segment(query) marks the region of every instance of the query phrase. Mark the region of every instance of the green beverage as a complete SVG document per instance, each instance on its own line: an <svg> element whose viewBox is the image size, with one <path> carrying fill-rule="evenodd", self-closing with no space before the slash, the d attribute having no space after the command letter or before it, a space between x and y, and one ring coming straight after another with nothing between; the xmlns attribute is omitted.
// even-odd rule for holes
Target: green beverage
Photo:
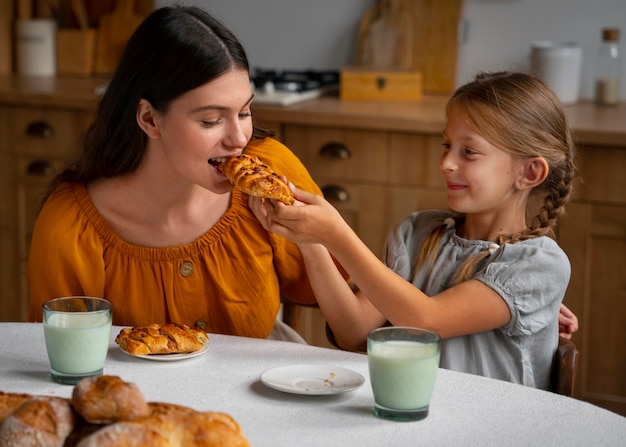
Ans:
<svg viewBox="0 0 626 447"><path fill-rule="evenodd" d="M440 340L436 334L412 328L382 328L372 332L368 338L368 359L371 383L375 401L374 413L378 416L386 419L411 421L422 419L427 416L430 401L436 381L440 355ZM383 331L382 334L375 331Z"/></svg>
<svg viewBox="0 0 626 447"><path fill-rule="evenodd" d="M102 374L103 368L109 345L112 321L111 306L109 302L105 300L90 303L85 307L84 300L100 300L93 298L72 297L53 300L44 305L44 333L47 351L51 367L51 373L53 380L60 383L73 384L85 377ZM80 305L75 302L79 299Z"/></svg>

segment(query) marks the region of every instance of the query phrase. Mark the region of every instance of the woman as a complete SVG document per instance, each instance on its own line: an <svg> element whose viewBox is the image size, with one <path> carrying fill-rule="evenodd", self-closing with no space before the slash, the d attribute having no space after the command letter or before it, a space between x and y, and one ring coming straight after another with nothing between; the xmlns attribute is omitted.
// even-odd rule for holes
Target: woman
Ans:
<svg viewBox="0 0 626 447"><path fill-rule="evenodd" d="M208 332L265 338L273 331L282 296L305 305L316 302L297 245L264 230L249 209L247 196L237 190L208 160L247 153L258 156L276 172L285 173L301 188L317 195L321 192L297 158L288 149L252 124L251 107L253 99L246 54L235 36L208 13L196 7L164 7L147 17L130 39L84 139L81 155L56 178L35 225L29 257L30 319L41 320L41 304L51 298L68 295L88 295L106 298L113 303L113 324L133 326L169 322L200 326Z"/></svg>

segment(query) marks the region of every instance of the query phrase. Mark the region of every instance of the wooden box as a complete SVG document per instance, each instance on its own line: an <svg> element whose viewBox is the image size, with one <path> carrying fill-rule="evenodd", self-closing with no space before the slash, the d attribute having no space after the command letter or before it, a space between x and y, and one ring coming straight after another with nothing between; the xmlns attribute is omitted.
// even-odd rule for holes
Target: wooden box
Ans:
<svg viewBox="0 0 626 447"><path fill-rule="evenodd" d="M421 71L378 71L364 67L346 67L341 70L340 89L340 98L343 100L370 100L393 101L417 101L421 99L423 95L423 77Z"/></svg>
<svg viewBox="0 0 626 447"><path fill-rule="evenodd" d="M57 50L57 72L61 75L73 75L90 76L94 70L96 35L96 29L91 28L89 29L59 29L57 32L57 40L56 44Z"/></svg>

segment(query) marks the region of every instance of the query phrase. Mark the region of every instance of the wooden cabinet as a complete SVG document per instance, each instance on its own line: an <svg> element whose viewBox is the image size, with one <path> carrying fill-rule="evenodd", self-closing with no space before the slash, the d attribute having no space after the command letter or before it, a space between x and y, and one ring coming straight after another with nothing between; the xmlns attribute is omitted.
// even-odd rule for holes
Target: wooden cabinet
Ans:
<svg viewBox="0 0 626 447"><path fill-rule="evenodd" d="M581 181L577 186L574 202L567 207L567 214L559 227L559 242L568 255L572 266L572 276L564 302L578 315L581 330L572 337L579 350L579 364L575 387L575 397L588 401L626 416L626 301L626 177L626 148L591 146L580 148L577 160Z"/></svg>
<svg viewBox="0 0 626 447"><path fill-rule="evenodd" d="M6 259L9 264L3 274L10 275L1 296L1 321L23 321L27 320L28 302L28 289L26 279L26 265L32 228L41 203L45 196L49 182L62 166L76 144L77 138L86 127L89 114L79 111L58 108L12 107L4 116L3 122L7 127L7 144L8 150L2 168L11 171L10 181L2 189L10 206L6 213L8 223L7 236L10 240L6 245Z"/></svg>
<svg viewBox="0 0 626 447"><path fill-rule="evenodd" d="M2 285L0 289L0 316L2 321L17 319L18 315L13 309L18 305L17 286L19 279L19 270L17 266L16 257L17 250L16 245L16 201L12 163L9 142L9 126L8 122L9 108L0 107L0 281Z"/></svg>

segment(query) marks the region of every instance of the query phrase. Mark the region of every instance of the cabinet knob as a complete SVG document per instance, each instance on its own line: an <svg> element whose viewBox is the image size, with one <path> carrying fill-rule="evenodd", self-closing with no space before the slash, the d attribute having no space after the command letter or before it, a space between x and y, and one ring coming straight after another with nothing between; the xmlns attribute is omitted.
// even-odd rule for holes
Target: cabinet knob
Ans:
<svg viewBox="0 0 626 447"><path fill-rule="evenodd" d="M26 130L26 134L29 136L41 138L51 138L54 134L54 129L47 123L43 121L36 121L29 124Z"/></svg>
<svg viewBox="0 0 626 447"><path fill-rule="evenodd" d="M340 202L344 203L350 200L350 196L347 190L341 186L335 185L327 185L321 189L324 196L327 200L336 202Z"/></svg>
<svg viewBox="0 0 626 447"><path fill-rule="evenodd" d="M50 162L46 160L33 160L28 166L26 171L29 175L45 177L51 177L55 172L54 166Z"/></svg>
<svg viewBox="0 0 626 447"><path fill-rule="evenodd" d="M345 160L348 159L352 156L350 149L345 144L337 142L329 142L324 144L321 148L319 152L320 156L323 157Z"/></svg>

